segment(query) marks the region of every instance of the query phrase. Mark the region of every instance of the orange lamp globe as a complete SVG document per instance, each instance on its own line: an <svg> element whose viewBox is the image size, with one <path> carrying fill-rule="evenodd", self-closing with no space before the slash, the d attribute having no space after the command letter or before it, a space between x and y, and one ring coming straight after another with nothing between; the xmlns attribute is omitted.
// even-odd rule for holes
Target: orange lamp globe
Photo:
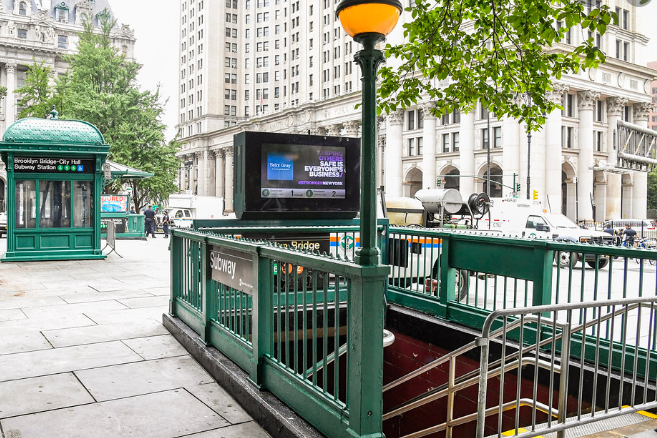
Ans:
<svg viewBox="0 0 657 438"><path fill-rule="evenodd" d="M402 9L401 1L395 0L342 0L337 8L336 13L346 33L352 37L362 34L369 33L374 33L386 36L393 30L399 19Z"/></svg>

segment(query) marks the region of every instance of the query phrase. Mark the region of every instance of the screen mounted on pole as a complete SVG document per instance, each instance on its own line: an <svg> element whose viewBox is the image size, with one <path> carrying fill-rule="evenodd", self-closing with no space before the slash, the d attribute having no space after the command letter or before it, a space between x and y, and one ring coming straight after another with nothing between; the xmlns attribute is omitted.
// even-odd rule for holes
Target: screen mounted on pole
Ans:
<svg viewBox="0 0 657 438"><path fill-rule="evenodd" d="M360 139L355 138L249 132L244 132L235 136L235 211L238 218L301 218L324 217L347 218L355 217L359 209L360 183Z"/></svg>

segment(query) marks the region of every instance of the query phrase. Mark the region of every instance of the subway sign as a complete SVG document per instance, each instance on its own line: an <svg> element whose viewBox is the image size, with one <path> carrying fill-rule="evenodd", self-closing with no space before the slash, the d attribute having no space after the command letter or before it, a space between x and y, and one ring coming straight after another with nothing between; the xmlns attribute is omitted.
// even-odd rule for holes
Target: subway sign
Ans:
<svg viewBox="0 0 657 438"><path fill-rule="evenodd" d="M49 173L72 174L93 174L95 171L95 159L68 158L52 157L22 157L18 156L14 158L14 171L20 173Z"/></svg>

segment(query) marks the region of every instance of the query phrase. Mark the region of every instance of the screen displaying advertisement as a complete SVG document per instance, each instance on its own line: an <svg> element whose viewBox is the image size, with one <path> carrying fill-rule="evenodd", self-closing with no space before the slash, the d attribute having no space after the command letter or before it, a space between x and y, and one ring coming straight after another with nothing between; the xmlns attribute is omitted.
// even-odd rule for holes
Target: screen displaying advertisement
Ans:
<svg viewBox="0 0 657 438"><path fill-rule="evenodd" d="M346 148L339 146L298 145L282 144L274 144L264 143L261 150L261 185L260 192L262 198L292 199L299 198L317 198L344 199L346 195Z"/></svg>
<svg viewBox="0 0 657 438"><path fill-rule="evenodd" d="M245 131L234 135L234 208L237 219L325 219L338 218L351 219L357 216L360 206L360 139L347 137Z"/></svg>

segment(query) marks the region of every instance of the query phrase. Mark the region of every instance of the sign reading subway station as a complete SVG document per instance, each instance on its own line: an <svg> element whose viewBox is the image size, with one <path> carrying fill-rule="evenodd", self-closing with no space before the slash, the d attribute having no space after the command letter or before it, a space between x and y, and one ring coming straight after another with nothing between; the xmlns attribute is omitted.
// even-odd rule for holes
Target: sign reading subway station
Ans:
<svg viewBox="0 0 657 438"><path fill-rule="evenodd" d="M252 254L222 247L210 246L209 267L211 271L211 278L220 283L248 294L253 294L254 290L254 279Z"/></svg>
<svg viewBox="0 0 657 438"><path fill-rule="evenodd" d="M14 172L37 173L71 173L93 174L95 170L95 160L91 159L70 158L60 157L24 157L16 156L14 159Z"/></svg>

